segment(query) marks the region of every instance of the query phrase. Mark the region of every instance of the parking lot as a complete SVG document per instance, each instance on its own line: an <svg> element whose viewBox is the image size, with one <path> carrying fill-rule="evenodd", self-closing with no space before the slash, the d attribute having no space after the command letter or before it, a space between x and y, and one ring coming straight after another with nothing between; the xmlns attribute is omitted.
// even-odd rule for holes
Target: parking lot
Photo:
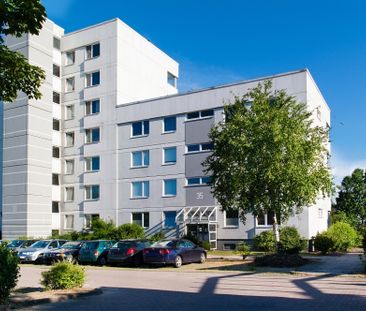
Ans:
<svg viewBox="0 0 366 311"><path fill-rule="evenodd" d="M102 289L102 294L51 304L38 305L31 308L33 310L109 310L113 309L130 310L293 310L344 310L349 309L364 310L366 303L366 279L362 277L343 277L326 274L310 275L298 275L267 273L260 273L252 271L233 271L233 269L217 270L217 263L210 262L203 265L195 264L183 266L183 269L165 268L161 269L133 268L87 267L87 281L85 287ZM49 268L44 266L22 265L19 286L30 290L40 288L39 281L41 272ZM237 263L227 263L228 267Z"/></svg>

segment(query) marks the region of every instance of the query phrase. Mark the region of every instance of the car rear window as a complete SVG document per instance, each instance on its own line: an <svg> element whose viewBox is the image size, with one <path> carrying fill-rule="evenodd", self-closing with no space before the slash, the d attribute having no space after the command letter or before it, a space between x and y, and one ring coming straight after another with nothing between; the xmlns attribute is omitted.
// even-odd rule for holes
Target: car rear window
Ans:
<svg viewBox="0 0 366 311"><path fill-rule="evenodd" d="M116 247L122 249L126 248L130 248L135 247L135 243L133 242L120 242L116 243L113 247Z"/></svg>
<svg viewBox="0 0 366 311"><path fill-rule="evenodd" d="M84 249L94 249L98 248L99 244L99 242L89 242L85 243L82 247Z"/></svg>
<svg viewBox="0 0 366 311"><path fill-rule="evenodd" d="M168 240L162 240L164 241L159 241L152 244L151 246L154 247L173 247L174 243L174 241Z"/></svg>

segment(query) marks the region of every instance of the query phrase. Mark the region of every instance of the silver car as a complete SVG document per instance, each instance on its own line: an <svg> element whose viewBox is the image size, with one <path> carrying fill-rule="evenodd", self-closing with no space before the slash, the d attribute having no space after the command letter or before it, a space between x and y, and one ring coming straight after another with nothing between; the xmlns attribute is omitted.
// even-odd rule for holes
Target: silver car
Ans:
<svg viewBox="0 0 366 311"><path fill-rule="evenodd" d="M63 244L67 242L66 240L41 240L36 242L27 248L21 249L18 252L18 257L21 263L22 262L31 262L40 263L43 261L43 257L45 253L60 248Z"/></svg>

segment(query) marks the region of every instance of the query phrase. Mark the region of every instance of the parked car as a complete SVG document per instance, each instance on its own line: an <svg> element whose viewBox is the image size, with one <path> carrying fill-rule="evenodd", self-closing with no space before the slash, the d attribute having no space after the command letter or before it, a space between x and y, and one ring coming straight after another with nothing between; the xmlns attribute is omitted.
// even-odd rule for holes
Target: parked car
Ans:
<svg viewBox="0 0 366 311"><path fill-rule="evenodd" d="M18 256L21 262L29 262L42 263L44 258L44 254L49 251L57 249L67 242L66 240L41 240L34 243L27 248L23 248L18 250Z"/></svg>
<svg viewBox="0 0 366 311"><path fill-rule="evenodd" d="M108 264L115 265L128 263L138 265L142 264L143 260L143 256L142 253L143 249L150 246L151 242L147 240L135 239L130 239L128 240L122 240L114 244L110 249L108 253L107 260Z"/></svg>
<svg viewBox="0 0 366 311"><path fill-rule="evenodd" d="M8 245L7 243L7 248L11 250L16 253L20 250L20 249L29 247L30 246L36 242L38 240L12 240Z"/></svg>
<svg viewBox="0 0 366 311"><path fill-rule="evenodd" d="M73 242L68 242L62 245L62 247L58 249L49 251L44 254L44 261L46 264L50 264L56 262L64 261L73 262L77 262L80 250L84 242L82 241L71 241Z"/></svg>
<svg viewBox="0 0 366 311"><path fill-rule="evenodd" d="M116 243L116 241L102 240L95 240L93 241L86 241L81 248L79 254L79 262L82 264L90 263L92 264L105 265L107 262L107 257L109 249Z"/></svg>
<svg viewBox="0 0 366 311"><path fill-rule="evenodd" d="M143 259L144 263L149 264L171 264L178 268L182 266L182 264L195 262L204 263L206 259L207 255L206 251L202 248L197 246L192 242L188 240L182 239L164 239L153 244L149 247L143 250Z"/></svg>

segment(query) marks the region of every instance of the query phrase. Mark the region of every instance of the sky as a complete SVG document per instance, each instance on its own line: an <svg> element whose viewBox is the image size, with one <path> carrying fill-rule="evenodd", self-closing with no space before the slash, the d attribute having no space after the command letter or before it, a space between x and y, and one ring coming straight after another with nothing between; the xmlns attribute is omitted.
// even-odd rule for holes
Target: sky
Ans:
<svg viewBox="0 0 366 311"><path fill-rule="evenodd" d="M310 0L302 1L288 0L105 0L42 0L49 18L69 32L117 17L126 23L180 63L179 90L183 92L196 89L300 69L308 68L331 109L332 168L336 185L357 167L366 168L366 62L366 1Z"/></svg>

